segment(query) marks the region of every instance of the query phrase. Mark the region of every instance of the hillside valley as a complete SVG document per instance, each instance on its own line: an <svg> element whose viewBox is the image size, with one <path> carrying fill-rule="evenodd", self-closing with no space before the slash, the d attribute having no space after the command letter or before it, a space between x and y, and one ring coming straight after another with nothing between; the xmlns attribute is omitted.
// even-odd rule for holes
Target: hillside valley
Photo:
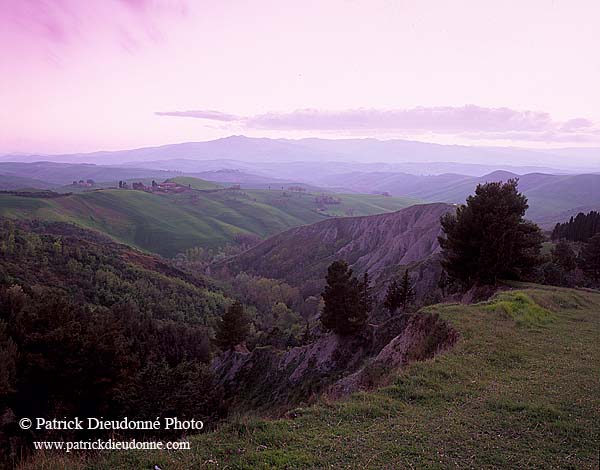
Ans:
<svg viewBox="0 0 600 470"><path fill-rule="evenodd" d="M436 287L441 268L433 258L439 250L437 237L441 234L440 217L454 208L450 205L438 203L412 206L393 213L361 217L350 217L328 220L306 226L297 227L272 237L251 249L231 259L218 263L213 267L212 272L217 273L221 270L228 272L244 271L252 274L284 280L293 285L313 286L307 289L316 293L320 291L328 264L337 259L345 259L357 274L368 271L375 285L390 278L404 267L412 267L416 289L420 295ZM380 284L378 291L382 291Z"/></svg>

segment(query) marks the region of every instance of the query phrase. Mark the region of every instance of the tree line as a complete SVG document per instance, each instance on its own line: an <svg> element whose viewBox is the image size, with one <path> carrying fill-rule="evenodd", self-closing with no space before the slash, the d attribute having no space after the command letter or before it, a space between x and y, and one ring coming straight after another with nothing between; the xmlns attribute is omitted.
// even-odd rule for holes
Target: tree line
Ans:
<svg viewBox="0 0 600 470"><path fill-rule="evenodd" d="M600 213L596 211L590 211L589 213L585 214L581 212L574 217L570 217L569 221L564 223L557 223L552 232L551 236L552 240L559 240L563 239L571 241L582 242L587 242L595 235L600 233Z"/></svg>

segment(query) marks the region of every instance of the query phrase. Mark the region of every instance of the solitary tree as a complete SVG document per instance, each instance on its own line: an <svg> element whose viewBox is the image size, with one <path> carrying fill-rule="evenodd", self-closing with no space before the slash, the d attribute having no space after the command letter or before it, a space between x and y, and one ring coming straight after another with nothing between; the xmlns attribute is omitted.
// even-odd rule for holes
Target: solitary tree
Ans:
<svg viewBox="0 0 600 470"><path fill-rule="evenodd" d="M215 338L217 345L223 349L233 349L235 346L244 342L249 332L249 320L246 315L242 304L238 300L229 307L217 325L216 334Z"/></svg>
<svg viewBox="0 0 600 470"><path fill-rule="evenodd" d="M510 179L506 183L495 182L478 185L474 195L468 197L466 205L459 206L455 213L448 213L442 217L441 223L444 234L439 240L442 250L442 265L450 277L460 282L465 289L475 284L491 285L496 284L499 279L519 279L540 262L539 255L543 238L538 226L524 219L524 214L528 207L527 198L517 191L518 179Z"/></svg>
<svg viewBox="0 0 600 470"><path fill-rule="evenodd" d="M326 285L322 294L324 301L324 307L321 316L321 321L326 330L331 330L340 335L350 335L359 332L365 325L368 315L364 308L361 301L361 283L352 275L352 271L345 261L335 261L328 268L328 272L326 278Z"/></svg>

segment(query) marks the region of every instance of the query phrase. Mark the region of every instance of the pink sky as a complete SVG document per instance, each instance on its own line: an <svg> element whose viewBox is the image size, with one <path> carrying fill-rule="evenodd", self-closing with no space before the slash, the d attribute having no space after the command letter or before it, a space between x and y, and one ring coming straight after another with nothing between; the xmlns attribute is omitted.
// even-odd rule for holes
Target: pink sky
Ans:
<svg viewBox="0 0 600 470"><path fill-rule="evenodd" d="M177 142L207 140L234 134L274 137L395 137L445 143L488 145L549 146L600 146L600 4L599 0L453 1L401 0L237 1L171 0L0 0L0 152L50 152L54 153L129 148Z"/></svg>

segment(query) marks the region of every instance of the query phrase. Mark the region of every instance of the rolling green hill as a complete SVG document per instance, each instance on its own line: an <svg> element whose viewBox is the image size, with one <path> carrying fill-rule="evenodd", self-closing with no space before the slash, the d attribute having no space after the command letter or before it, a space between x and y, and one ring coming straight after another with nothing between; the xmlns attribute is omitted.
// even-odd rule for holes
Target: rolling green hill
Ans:
<svg viewBox="0 0 600 470"><path fill-rule="evenodd" d="M114 239L135 247L170 257L191 247L198 246L214 248L233 242L237 234L254 234L263 238L295 226L312 223L340 214L366 215L397 210L418 202L407 198L393 198L375 195L336 195L341 203L326 206L325 210L319 210L314 194L261 190L235 191L231 190L215 191L189 191L179 194L152 194L141 191L108 189L50 198L37 198L0 194L0 215L20 219L33 219L69 222L106 233ZM204 184L201 179L193 184Z"/></svg>
<svg viewBox="0 0 600 470"><path fill-rule="evenodd" d="M166 181L177 183L183 186L188 186L193 189L200 190L204 190L217 189L223 187L216 183L199 178L180 176L179 177L171 178Z"/></svg>
<svg viewBox="0 0 600 470"><path fill-rule="evenodd" d="M221 468L483 468L598 468L597 435L600 404L597 377L600 361L597 339L600 332L600 292L528 285L521 285L518 290L502 293L488 302L472 305L444 304L427 307L428 311L438 314L459 331L461 338L453 349L430 360L410 364L387 386L374 391L356 393L347 400L333 403L324 399L312 407L295 409L284 419L238 418L217 429L191 438L191 450L179 452L102 453L89 462L62 454L39 456L28 468L79 468L108 469L151 468L155 465L171 469L203 468L209 465Z"/></svg>

